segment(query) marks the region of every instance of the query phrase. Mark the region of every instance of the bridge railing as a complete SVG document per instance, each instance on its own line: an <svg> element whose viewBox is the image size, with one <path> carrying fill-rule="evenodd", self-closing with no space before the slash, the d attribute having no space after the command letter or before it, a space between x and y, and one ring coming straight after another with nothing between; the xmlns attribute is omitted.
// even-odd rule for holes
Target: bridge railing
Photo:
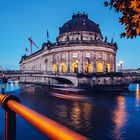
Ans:
<svg viewBox="0 0 140 140"><path fill-rule="evenodd" d="M16 113L36 128L41 132L51 139L62 140L87 140L87 138L69 129L54 121L44 116L29 108L19 103L19 99L15 96L11 95L6 95L0 94L0 102L5 111L5 140L16 140Z"/></svg>

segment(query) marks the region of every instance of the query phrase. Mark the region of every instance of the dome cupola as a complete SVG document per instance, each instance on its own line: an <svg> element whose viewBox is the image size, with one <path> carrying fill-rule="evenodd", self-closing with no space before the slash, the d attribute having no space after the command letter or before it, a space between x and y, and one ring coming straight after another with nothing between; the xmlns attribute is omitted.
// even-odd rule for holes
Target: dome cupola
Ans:
<svg viewBox="0 0 140 140"><path fill-rule="evenodd" d="M59 31L58 42L73 41L77 41L84 40L88 41L93 40L102 40L102 36L100 30L99 25L94 22L88 18L88 15L84 13L80 13L78 12L77 14L73 14L72 17L72 19L66 22L63 26L59 28Z"/></svg>
<svg viewBox="0 0 140 140"><path fill-rule="evenodd" d="M83 14L79 13L77 14L73 14L72 19L66 22L63 26L59 28L59 34L62 34L67 32L82 31L86 31L93 32L101 34L99 27L99 25L89 19L88 20L88 15L84 13Z"/></svg>

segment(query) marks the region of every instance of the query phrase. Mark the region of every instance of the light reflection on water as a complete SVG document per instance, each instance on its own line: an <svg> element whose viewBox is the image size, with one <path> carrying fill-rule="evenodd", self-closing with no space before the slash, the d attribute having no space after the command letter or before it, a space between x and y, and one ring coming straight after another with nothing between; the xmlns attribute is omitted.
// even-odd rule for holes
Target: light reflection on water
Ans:
<svg viewBox="0 0 140 140"><path fill-rule="evenodd" d="M136 84L136 99L139 100L140 100L140 95L139 84Z"/></svg>
<svg viewBox="0 0 140 140"><path fill-rule="evenodd" d="M133 139L138 140L140 139L139 133L140 135L140 96L139 85L132 85L133 92L128 92L124 94L115 95L111 94L95 94L91 92L90 96L86 96L87 92L81 95L80 92L64 92L62 93L58 91L55 95L56 91L51 90L53 89L43 91L39 90L36 93L32 87L15 85L5 84L6 91L14 91L13 95L14 94L18 96L21 100L21 103L25 104L30 107L45 115L74 130L94 140L129 140ZM33 139L42 140L47 140L42 135L40 136L34 129L30 127L26 124L22 120L18 118L18 123L20 126L17 126L18 132L19 132L20 140L28 139L27 136L30 136L30 140L35 140ZM20 127L22 125L23 126L25 135L22 136L23 132Z"/></svg>
<svg viewBox="0 0 140 140"><path fill-rule="evenodd" d="M126 105L125 100L126 99L122 96L118 96L117 99L117 105L115 109L114 110L113 117L113 121L115 125L114 124L113 134L116 139L117 140L124 140L123 133L126 133L123 131L123 127L126 125L127 119L127 115L125 105Z"/></svg>
<svg viewBox="0 0 140 140"><path fill-rule="evenodd" d="M21 89L20 88L19 84L17 83L8 83L4 84L5 93L6 92L11 92L17 90ZM2 92L1 88L2 84L0 84L0 92Z"/></svg>
<svg viewBox="0 0 140 140"><path fill-rule="evenodd" d="M137 110L140 110L139 108L140 106L140 93L139 84L136 84L136 104Z"/></svg>
<svg viewBox="0 0 140 140"><path fill-rule="evenodd" d="M81 126L81 121L80 123L81 118L81 114L82 116L81 111L82 111L80 107L80 104L78 102L74 102L72 107L71 116L71 125L76 127L75 128L75 129L79 129Z"/></svg>

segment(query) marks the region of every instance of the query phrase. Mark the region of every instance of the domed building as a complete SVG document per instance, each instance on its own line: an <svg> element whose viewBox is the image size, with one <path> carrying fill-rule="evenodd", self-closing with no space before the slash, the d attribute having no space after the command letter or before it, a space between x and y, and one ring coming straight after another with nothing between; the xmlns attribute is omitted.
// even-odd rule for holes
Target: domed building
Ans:
<svg viewBox="0 0 140 140"><path fill-rule="evenodd" d="M111 42L111 43L107 42L107 38L103 39L100 29L98 24L89 19L87 14L83 13L84 14L78 13L77 14L73 14L72 19L66 22L63 26L59 28L59 35L57 38L55 43L51 43L49 40L47 43L43 43L42 48L38 51L28 56L24 56L20 62L20 69L24 71L41 71L57 73L84 73L105 72L115 72L116 66L116 57L117 47L116 43Z"/></svg>

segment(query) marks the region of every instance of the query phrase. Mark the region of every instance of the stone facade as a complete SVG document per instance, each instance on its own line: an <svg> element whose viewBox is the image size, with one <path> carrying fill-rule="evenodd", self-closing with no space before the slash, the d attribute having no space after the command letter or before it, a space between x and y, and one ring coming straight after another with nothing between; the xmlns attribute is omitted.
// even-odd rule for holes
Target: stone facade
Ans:
<svg viewBox="0 0 140 140"><path fill-rule="evenodd" d="M47 43L43 43L42 47L40 50L29 56L24 56L20 62L20 69L24 71L41 71L57 73L84 73L105 72L115 72L116 70L116 55L117 47L116 43L110 43L106 41L108 40L103 40L100 30L97 24L96 25L93 21L89 20L86 14L78 14L80 13L73 15L72 19L67 22L60 28L60 32L58 37L57 38L56 43L51 43L49 40Z"/></svg>

